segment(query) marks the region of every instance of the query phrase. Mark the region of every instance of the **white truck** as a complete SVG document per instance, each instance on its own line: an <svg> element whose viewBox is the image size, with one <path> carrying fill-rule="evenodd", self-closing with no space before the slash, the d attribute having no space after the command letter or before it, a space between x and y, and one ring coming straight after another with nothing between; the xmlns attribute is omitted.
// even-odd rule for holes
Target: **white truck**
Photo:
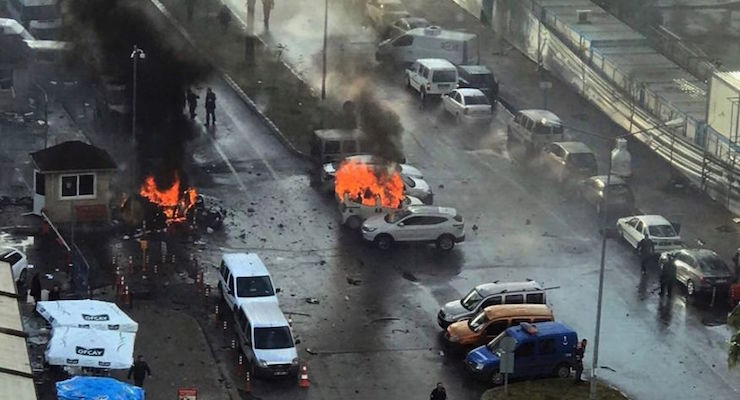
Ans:
<svg viewBox="0 0 740 400"><path fill-rule="evenodd" d="M428 26L430 27L412 29L404 34L393 39L389 39L380 43L376 51L376 60L380 62L388 62L399 65L408 65L419 59L428 58L436 58L445 59L457 65L479 64L479 43L476 34L442 29L437 26Z"/></svg>

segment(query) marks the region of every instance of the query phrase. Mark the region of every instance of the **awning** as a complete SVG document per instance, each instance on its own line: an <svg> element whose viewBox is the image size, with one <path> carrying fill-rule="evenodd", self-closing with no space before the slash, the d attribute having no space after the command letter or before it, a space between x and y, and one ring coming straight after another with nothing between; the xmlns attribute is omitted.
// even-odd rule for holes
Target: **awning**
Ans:
<svg viewBox="0 0 740 400"><path fill-rule="evenodd" d="M133 364L133 353L135 338L135 333L118 331L103 330L67 327L57 327L52 330L52 336L45 352L47 362L52 365L60 365L112 369L127 369Z"/></svg>
<svg viewBox="0 0 740 400"><path fill-rule="evenodd" d="M41 301L37 303L36 309L54 328L59 327L67 327L86 328L102 330L115 330L136 333L139 325L120 309L115 303L92 300L62 300L60 301Z"/></svg>
<svg viewBox="0 0 740 400"><path fill-rule="evenodd" d="M57 395L59 400L97 400L101 399L116 400L144 400L144 390L138 387L107 377L97 377L77 376L70 379L56 383Z"/></svg>

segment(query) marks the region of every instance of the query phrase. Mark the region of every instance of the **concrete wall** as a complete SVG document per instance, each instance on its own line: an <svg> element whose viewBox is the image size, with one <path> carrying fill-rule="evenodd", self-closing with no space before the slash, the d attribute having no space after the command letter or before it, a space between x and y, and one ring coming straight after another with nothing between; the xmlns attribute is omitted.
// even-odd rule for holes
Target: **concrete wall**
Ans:
<svg viewBox="0 0 740 400"><path fill-rule="evenodd" d="M110 188L112 177L112 172L99 172L96 173L96 179L95 198L89 199L65 199L61 197L61 179L62 175L74 174L76 172L54 173L47 174L45 178L45 206L47 214L54 223L69 223L74 221L75 217L75 206L80 206L103 205L106 211L103 221L110 221L110 215L109 204L111 199ZM86 173L83 170L76 173Z"/></svg>

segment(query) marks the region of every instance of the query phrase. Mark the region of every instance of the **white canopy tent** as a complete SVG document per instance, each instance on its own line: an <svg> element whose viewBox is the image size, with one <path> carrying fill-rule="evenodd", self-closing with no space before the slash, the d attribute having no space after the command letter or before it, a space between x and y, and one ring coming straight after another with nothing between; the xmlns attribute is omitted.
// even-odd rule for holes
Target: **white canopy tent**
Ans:
<svg viewBox="0 0 740 400"><path fill-rule="evenodd" d="M47 362L52 365L59 365L113 369L127 369L133 364L133 354L135 338L135 333L128 332L68 327L55 327L52 332L52 336L45 352Z"/></svg>
<svg viewBox="0 0 740 400"><path fill-rule="evenodd" d="M92 300L62 300L60 301L41 301L37 303L36 309L54 328L61 327L67 327L86 328L102 330L115 330L136 333L139 325L120 309L115 303Z"/></svg>

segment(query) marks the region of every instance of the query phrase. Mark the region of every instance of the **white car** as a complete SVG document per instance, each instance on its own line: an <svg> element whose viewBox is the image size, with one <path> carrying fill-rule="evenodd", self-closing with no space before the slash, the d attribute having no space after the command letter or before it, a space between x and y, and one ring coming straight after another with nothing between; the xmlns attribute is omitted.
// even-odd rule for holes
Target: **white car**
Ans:
<svg viewBox="0 0 740 400"><path fill-rule="evenodd" d="M337 170L343 161L341 161L324 164L322 168L321 185L322 191L333 192L334 188L334 181ZM396 164L396 171L400 172L403 175L419 179L423 179L423 173L415 167L408 164ZM370 155L357 155L355 156L346 157L344 160L356 161L371 165L382 165L387 163L380 158Z"/></svg>
<svg viewBox="0 0 740 400"><path fill-rule="evenodd" d="M271 303L278 304L277 294L281 290L274 287L271 277L266 267L257 254L251 253L226 253L223 254L218 276L219 280L218 287L222 298L229 309L233 310L235 318L240 305L250 303Z"/></svg>
<svg viewBox="0 0 740 400"><path fill-rule="evenodd" d="M455 244L464 241L465 237L464 222L463 218L454 208L431 206L410 206L403 210L382 215L375 215L367 219L362 225L362 231L363 239L375 243L377 247L383 250L387 250L396 242L419 242L436 243L437 247L445 252L454 248Z"/></svg>
<svg viewBox="0 0 740 400"><path fill-rule="evenodd" d="M425 104L430 96L440 96L457 88L458 82L458 75L456 67L448 60L436 58L428 58L424 59L418 59L408 68L404 71L407 88L418 92L422 103Z"/></svg>
<svg viewBox="0 0 740 400"><path fill-rule="evenodd" d="M339 204L339 208L341 215L342 224L353 230L358 230L361 226L363 221L369 217L378 214L385 214L397 210L381 206L380 198L376 196L376 201L374 206L369 206L364 204L360 201L352 198L346 193L344 198ZM399 209L407 207L411 205L423 205L422 201L412 196L405 196L400 205Z"/></svg>
<svg viewBox="0 0 740 400"><path fill-rule="evenodd" d="M656 215L637 215L618 219L616 223L617 233L631 246L636 249L639 242L647 236L653 243L655 253L660 253L683 248L683 243L677 230L672 223L662 216Z"/></svg>
<svg viewBox="0 0 740 400"><path fill-rule="evenodd" d="M467 123L490 123L493 117L492 107L486 95L480 89L465 88L454 90L442 96L443 109L452 116L458 124Z"/></svg>
<svg viewBox="0 0 740 400"><path fill-rule="evenodd" d="M13 279L18 284L25 284L27 280L27 275L28 263L26 255L22 252L13 248L4 248L0 250L0 261L8 263L11 267Z"/></svg>
<svg viewBox="0 0 740 400"><path fill-rule="evenodd" d="M401 177L404 184L404 195L415 197L421 200L423 204L429 205L433 204L433 193L431 188L425 180L408 176L402 174Z"/></svg>
<svg viewBox="0 0 740 400"><path fill-rule="evenodd" d="M410 17L410 13L406 9L400 0L367 0L366 5L366 10L368 17L372 23L378 30L381 34L385 33L393 22L401 18Z"/></svg>

